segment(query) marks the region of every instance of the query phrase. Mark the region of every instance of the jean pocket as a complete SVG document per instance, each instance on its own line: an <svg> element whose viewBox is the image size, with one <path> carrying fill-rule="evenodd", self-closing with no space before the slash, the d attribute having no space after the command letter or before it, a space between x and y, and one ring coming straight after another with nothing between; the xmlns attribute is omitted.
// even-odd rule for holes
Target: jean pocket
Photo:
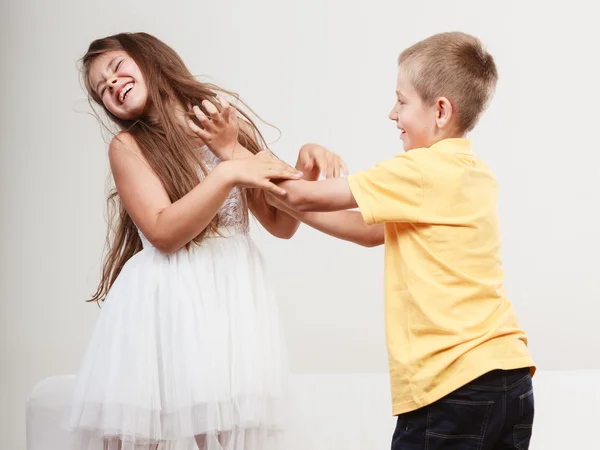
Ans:
<svg viewBox="0 0 600 450"><path fill-rule="evenodd" d="M525 393L519 396L519 401L520 421L522 424L529 425L533 424L534 414L535 409L534 402L534 398L533 387Z"/></svg>
<svg viewBox="0 0 600 450"><path fill-rule="evenodd" d="M530 390L519 396L519 412L520 414L519 423L513 427L513 439L514 447L519 450L525 450L529 448L532 432L533 423L535 410L533 389Z"/></svg>
<svg viewBox="0 0 600 450"><path fill-rule="evenodd" d="M426 436L429 448L443 447L443 448L464 450L479 449L484 438L494 401L477 401L453 399L441 399L429 407Z"/></svg>

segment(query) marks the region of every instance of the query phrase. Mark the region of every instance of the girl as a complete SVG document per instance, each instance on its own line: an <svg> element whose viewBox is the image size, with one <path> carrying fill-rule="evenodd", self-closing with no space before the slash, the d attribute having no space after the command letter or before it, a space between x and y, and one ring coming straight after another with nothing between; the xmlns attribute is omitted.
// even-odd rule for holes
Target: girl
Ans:
<svg viewBox="0 0 600 450"><path fill-rule="evenodd" d="M162 443L165 448L213 450L257 450L280 449L283 383L286 363L277 310L260 255L249 236L249 210L270 233L281 238L290 238L298 227L298 221L266 204L264 191L279 195L283 192L270 180L299 178L301 173L272 156L250 117L216 96L220 88L196 81L173 49L146 33L117 35L93 41L83 59L83 79L89 95L121 130L110 143L109 160L117 191L108 198L119 205L118 221L108 249L100 284L92 300L105 304L79 370L68 427L76 433L78 450L155 450ZM220 150L218 159L199 137L198 126L222 104L240 122L236 138L247 153L239 154ZM323 170L336 177L343 163L332 153L302 151L298 161L313 177Z"/></svg>

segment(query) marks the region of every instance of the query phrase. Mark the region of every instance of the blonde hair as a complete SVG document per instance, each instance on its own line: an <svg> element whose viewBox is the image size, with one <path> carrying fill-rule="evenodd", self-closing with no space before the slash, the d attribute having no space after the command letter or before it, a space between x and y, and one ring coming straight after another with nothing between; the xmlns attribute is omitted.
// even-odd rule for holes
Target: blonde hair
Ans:
<svg viewBox="0 0 600 450"><path fill-rule="evenodd" d="M439 97L446 97L451 103L457 115L457 126L460 132L467 132L473 129L493 96L498 78L498 74L494 60L478 38L461 32L448 32L434 35L413 45L402 52L398 59L399 66L406 74L424 103L431 106Z"/></svg>

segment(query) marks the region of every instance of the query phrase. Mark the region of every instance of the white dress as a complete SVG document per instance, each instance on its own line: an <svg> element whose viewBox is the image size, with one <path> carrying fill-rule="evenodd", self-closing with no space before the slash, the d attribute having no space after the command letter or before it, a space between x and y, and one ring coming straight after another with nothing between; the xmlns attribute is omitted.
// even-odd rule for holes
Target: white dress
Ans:
<svg viewBox="0 0 600 450"><path fill-rule="evenodd" d="M242 191L235 188L218 213L224 236L208 235L201 243L167 256L155 249L141 233L143 249L126 263L107 296L78 374L67 425L77 436L77 450L153 450L158 442L160 449L192 450L196 448L195 436L200 436L201 450L279 450L283 420L282 398L287 377L287 361L279 323L278 309L267 279L262 258L249 235L248 215ZM202 148L211 169L218 161L207 148Z"/></svg>

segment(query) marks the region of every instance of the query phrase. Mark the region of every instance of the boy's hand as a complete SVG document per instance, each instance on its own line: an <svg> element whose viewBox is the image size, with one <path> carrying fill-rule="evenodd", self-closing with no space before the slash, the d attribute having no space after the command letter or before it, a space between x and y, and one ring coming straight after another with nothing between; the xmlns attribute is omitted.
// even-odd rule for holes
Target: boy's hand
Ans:
<svg viewBox="0 0 600 450"><path fill-rule="evenodd" d="M348 170L344 161L336 154L317 144L305 144L301 149L299 153L296 168L304 173L304 179L308 181L316 181L322 173L327 178L335 178L339 177L341 173L348 174Z"/></svg>
<svg viewBox="0 0 600 450"><path fill-rule="evenodd" d="M216 97L222 106L220 112L215 105L207 100L203 100L202 105L210 116L205 115L197 105L190 105L193 112L201 124L203 129L196 125L192 120L188 120L188 126L210 149L216 156L222 160L230 159L231 154L233 154L237 141L239 130L238 119L236 109L231 106L226 98L219 95Z"/></svg>

